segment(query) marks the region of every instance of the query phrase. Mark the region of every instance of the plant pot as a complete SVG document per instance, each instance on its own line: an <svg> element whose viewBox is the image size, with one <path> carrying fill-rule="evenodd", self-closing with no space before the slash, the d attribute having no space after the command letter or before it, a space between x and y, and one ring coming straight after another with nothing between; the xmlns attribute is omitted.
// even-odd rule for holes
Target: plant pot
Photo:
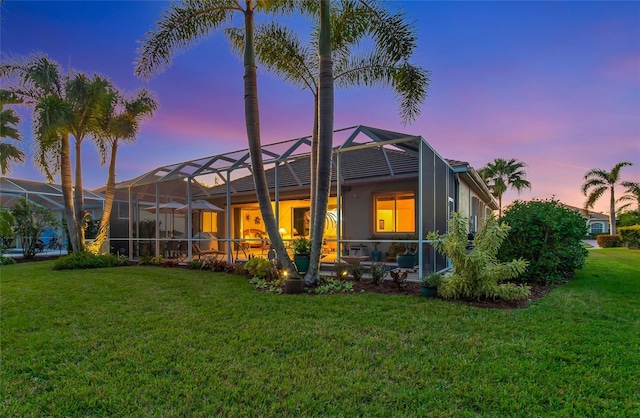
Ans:
<svg viewBox="0 0 640 418"><path fill-rule="evenodd" d="M298 294L303 293L304 289L304 281L305 280L301 279L290 278L285 281L284 292L287 294Z"/></svg>
<svg viewBox="0 0 640 418"><path fill-rule="evenodd" d="M437 287L429 287L421 286L420 288L420 292L421 296L426 297L435 297L437 294Z"/></svg>
<svg viewBox="0 0 640 418"><path fill-rule="evenodd" d="M380 251L375 250L371 252L371 256L372 260L377 262L381 261L382 257L382 252Z"/></svg>
<svg viewBox="0 0 640 418"><path fill-rule="evenodd" d="M414 254L398 254L397 257L397 263L399 268L408 269L413 269L415 266L416 262L416 258Z"/></svg>
<svg viewBox="0 0 640 418"><path fill-rule="evenodd" d="M308 269L310 261L310 255L299 254L295 254L297 255L294 255L294 260L293 260L299 273L302 274L306 273Z"/></svg>

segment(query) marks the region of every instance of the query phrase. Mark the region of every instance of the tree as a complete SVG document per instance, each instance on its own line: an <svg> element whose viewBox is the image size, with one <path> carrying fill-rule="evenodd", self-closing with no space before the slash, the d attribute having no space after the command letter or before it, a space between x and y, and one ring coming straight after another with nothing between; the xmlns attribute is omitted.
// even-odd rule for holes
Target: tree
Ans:
<svg viewBox="0 0 640 418"><path fill-rule="evenodd" d="M499 213L498 218L502 217L502 197L506 191L510 188L516 189L519 195L523 189L527 188L531 189L531 183L525 179L526 174L523 168L527 166L524 162L517 161L516 159L507 160L499 158L488 164L478 171L480 175L487 185L493 196L498 199L499 207Z"/></svg>
<svg viewBox="0 0 640 418"><path fill-rule="evenodd" d="M95 75L90 79L83 73L74 73L63 75L59 64L43 55L37 56L0 65L0 76L13 78L16 84L11 90L28 105L33 106L34 129L37 149L34 157L36 165L46 176L48 181L53 181L53 176L59 172L65 208L65 218L70 229L71 246L73 251L84 251L84 217L82 175L81 144L85 137L94 133L96 129L95 118L98 104L109 85L108 80ZM75 192L72 173L70 136L75 138L76 163Z"/></svg>
<svg viewBox="0 0 640 418"><path fill-rule="evenodd" d="M71 108L64 98L60 65L42 55L24 60L18 60L0 65L0 75L4 77L14 77L17 81L17 85L12 90L24 100L25 104L33 106L34 131L37 150L34 156L34 163L45 175L48 181L53 181L53 175L59 171L65 211L65 219L68 226L71 239L71 248L77 251L76 240L78 224L75 220L75 214L73 198L73 181L71 167L71 156L69 132L65 127L71 122Z"/></svg>
<svg viewBox="0 0 640 418"><path fill-rule="evenodd" d="M624 203L618 209L619 212L622 212L626 210L630 210L634 204L637 208L636 211L640 213L640 182L623 181L621 184L626 188L625 194L618 199L616 203Z"/></svg>
<svg viewBox="0 0 640 418"><path fill-rule="evenodd" d="M21 119L13 109L3 109L6 104L19 104L23 101L13 93L7 90L0 90L0 138L8 138L18 142L22 139L17 127ZM23 163L26 159L25 153L14 145L3 141L0 144L0 173L4 176L11 171L11 164L18 164Z"/></svg>
<svg viewBox="0 0 640 418"><path fill-rule="evenodd" d="M230 23L234 13L240 13L244 20L244 83L245 117L248 145L257 197L266 230L284 268L292 272L296 271L286 251L282 238L279 233L271 203L263 161L261 144L254 37L254 18L256 10L261 10L267 13L290 12L297 8L312 7L313 2L300 0L272 1L246 0L244 8L238 0L212 0L208 2L196 2L184 1L180 3L172 3L142 42L135 65L135 74L141 77L148 78L170 66L172 58L178 51L190 48L195 42L205 37L211 32L222 28Z"/></svg>
<svg viewBox="0 0 640 418"><path fill-rule="evenodd" d="M16 236L20 237L22 241L23 255L26 258L33 258L38 250L38 240L46 228L51 227L55 227L59 224L54 213L49 209L28 201L27 199L21 198L19 202L10 209L11 213L15 219L14 230Z"/></svg>
<svg viewBox="0 0 640 418"><path fill-rule="evenodd" d="M388 11L375 2L356 2L345 0L332 3L329 18L331 57L333 65L333 85L337 87L391 85L398 96L403 124L412 121L420 112L420 105L425 98L429 80L427 71L408 62L415 47L415 36L402 14ZM256 34L256 49L258 61L268 69L287 81L311 92L314 100L314 111L310 165L311 228L313 241L321 242L323 229L315 228L314 220L326 218L326 210L316 213L317 180L320 176L315 173L320 169L328 177L331 170L331 157L327 158L327 167L320 167L318 163L319 90L318 41L319 27L313 27L313 38L311 44L304 44L299 37L284 25L273 23L257 27ZM242 51L243 37L239 29L231 29L227 31L236 52ZM361 51L361 46L370 38L373 44L370 51ZM317 269L310 268L306 280L313 283ZM316 266L319 261L320 246L318 246Z"/></svg>
<svg viewBox="0 0 640 418"><path fill-rule="evenodd" d="M105 191L104 213L99 225L95 240L88 247L89 251L99 253L101 246L108 236L111 212L115 195L117 151L120 141L134 142L138 133L141 121L147 117L151 117L159 105L148 90L142 89L129 98L125 97L113 87L103 98L100 115L98 121L100 132L97 137L103 165L108 161L108 176Z"/></svg>
<svg viewBox="0 0 640 418"><path fill-rule="evenodd" d="M610 192L610 209L609 213L610 223L610 235L616 235L616 228L615 187L620 184L620 171L623 167L634 165L630 162L626 161L617 163L610 172L598 168L590 170L584 175L585 183L581 187L582 192L587 198L585 205L585 209L593 208L594 205L608 189Z"/></svg>

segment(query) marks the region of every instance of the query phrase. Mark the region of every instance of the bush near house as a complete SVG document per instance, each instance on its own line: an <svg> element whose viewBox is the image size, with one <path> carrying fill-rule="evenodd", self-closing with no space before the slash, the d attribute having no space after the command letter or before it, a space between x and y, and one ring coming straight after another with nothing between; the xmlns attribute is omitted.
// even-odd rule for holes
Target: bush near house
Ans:
<svg viewBox="0 0 640 418"><path fill-rule="evenodd" d="M516 258L522 258L528 261L529 265L526 272L520 276L517 280L546 284L571 279L577 270L584 266L588 252L581 244L581 239L585 236L587 229L584 219L578 212L565 208L557 200L545 200L515 201L505 211L501 220L511 226L510 233L501 246L497 256L502 262Z"/></svg>
<svg viewBox="0 0 640 418"><path fill-rule="evenodd" d="M596 237L597 244L603 248L607 248L622 247L622 240L620 235L615 235L601 234Z"/></svg>
<svg viewBox="0 0 640 418"><path fill-rule="evenodd" d="M55 270L62 270L85 269L99 268L120 266L129 264L128 258L124 256L118 256L110 254L95 254L88 252L78 252L62 257L55 261L53 268Z"/></svg>
<svg viewBox="0 0 640 418"><path fill-rule="evenodd" d="M455 211L449 221L449 233L440 236L437 232L430 232L427 237L438 252L450 258L453 265L452 273L443 280L438 291L439 295L448 299L456 299L487 298L509 300L519 300L526 299L530 294L530 287L503 282L517 277L526 270L527 262L521 258L511 260L507 262L498 262L496 254L501 244L507 236L510 228L507 224L498 222L494 217L490 217L476 235L473 248L467 253L468 237L468 219Z"/></svg>
<svg viewBox="0 0 640 418"><path fill-rule="evenodd" d="M635 226L620 227L616 230L619 232L623 245L631 249L640 249L640 225L633 225Z"/></svg>

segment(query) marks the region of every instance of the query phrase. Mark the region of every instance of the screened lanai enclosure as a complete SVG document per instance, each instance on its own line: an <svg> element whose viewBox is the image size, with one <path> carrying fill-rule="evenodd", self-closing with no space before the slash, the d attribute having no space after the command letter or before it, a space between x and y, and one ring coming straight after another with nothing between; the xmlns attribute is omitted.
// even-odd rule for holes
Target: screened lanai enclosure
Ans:
<svg viewBox="0 0 640 418"><path fill-rule="evenodd" d="M62 221L64 217L64 201L61 186L56 184L4 177L0 177L0 206L9 209L17 203L23 198L32 203L52 210L60 221L59 225L51 226L48 231L53 235L60 238L61 245L66 241L67 235L62 226ZM104 206L104 198L101 194L84 189L84 207L91 219L101 219ZM20 237L11 243L11 247L20 246Z"/></svg>
<svg viewBox="0 0 640 418"><path fill-rule="evenodd" d="M356 126L334 132L332 183L323 247L323 262L376 260L393 262L396 255L392 251L403 245L416 249L415 265L420 274L445 269L448 261L436 254L425 238L427 233L436 230L445 233L450 212L457 210L459 178L451 164L443 158L421 137L364 126ZM160 167L133 179L118 184L110 237L113 251L135 259L148 254L185 260L213 254L230 262L256 256L268 256L270 242L257 201L249 153L246 149ZM310 221L310 136L263 145L262 152L273 208L280 233L286 244L301 236L308 237ZM204 202L212 205L214 209L203 206Z"/></svg>

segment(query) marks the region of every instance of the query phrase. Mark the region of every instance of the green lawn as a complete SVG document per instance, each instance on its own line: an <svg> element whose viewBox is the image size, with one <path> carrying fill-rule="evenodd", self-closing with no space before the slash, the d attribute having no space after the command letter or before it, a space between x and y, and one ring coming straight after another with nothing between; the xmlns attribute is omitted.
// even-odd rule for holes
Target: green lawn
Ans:
<svg viewBox="0 0 640 418"><path fill-rule="evenodd" d="M475 308L456 303L412 297L363 294L322 296L266 294L254 291L244 278L204 272L154 267L125 267L87 271L52 271L50 262L26 263L0 268L1 322L0 417L51 416L430 416L639 416L640 401L640 250L591 250L587 265L577 278L526 309L512 311Z"/></svg>

